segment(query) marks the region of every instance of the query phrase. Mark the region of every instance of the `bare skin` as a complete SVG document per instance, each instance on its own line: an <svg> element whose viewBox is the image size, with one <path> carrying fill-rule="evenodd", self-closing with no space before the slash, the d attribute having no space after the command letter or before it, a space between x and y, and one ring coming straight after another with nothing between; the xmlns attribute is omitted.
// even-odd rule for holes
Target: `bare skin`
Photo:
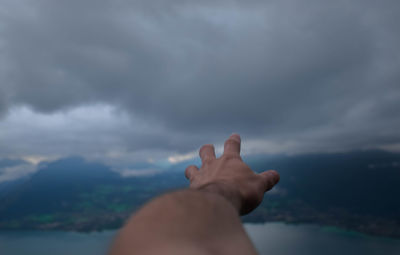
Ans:
<svg viewBox="0 0 400 255"><path fill-rule="evenodd" d="M218 254L257 254L253 245L244 230L239 216L249 213L261 203L264 193L272 188L279 180L279 174L273 170L268 171L258 174L252 171L242 160L240 156L240 146L241 142L239 134L232 134L225 143L223 156L216 159L214 145L203 145L199 152L202 163L201 169L193 165L186 168L185 175L190 181L190 188L166 194L151 201L130 218L117 237L110 252L111 255L150 254L182 255L187 254L199 255Z"/></svg>

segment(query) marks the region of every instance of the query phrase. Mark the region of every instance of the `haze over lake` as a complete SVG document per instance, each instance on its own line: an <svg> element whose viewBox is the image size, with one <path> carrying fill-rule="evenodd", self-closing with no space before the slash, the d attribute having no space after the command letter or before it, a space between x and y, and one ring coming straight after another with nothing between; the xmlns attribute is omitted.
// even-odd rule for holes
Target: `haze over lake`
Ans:
<svg viewBox="0 0 400 255"><path fill-rule="evenodd" d="M281 223L267 223L265 224L245 224L245 227L256 247L261 255L290 255L294 254L301 255L319 255L354 254L373 255L377 254L394 255L400 254L400 240L391 239L367 236L352 232L343 231L338 229L308 225L289 225ZM86 234L71 232L17 232L0 232L0 251L2 255L51 255L55 254L60 255L105 255L108 247L117 231L108 231Z"/></svg>

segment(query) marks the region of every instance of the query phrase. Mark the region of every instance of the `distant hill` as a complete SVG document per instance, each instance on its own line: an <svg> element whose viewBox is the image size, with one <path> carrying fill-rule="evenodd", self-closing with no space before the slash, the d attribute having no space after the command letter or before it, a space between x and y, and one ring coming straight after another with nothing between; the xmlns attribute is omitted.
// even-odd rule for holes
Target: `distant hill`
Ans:
<svg viewBox="0 0 400 255"><path fill-rule="evenodd" d="M281 175L281 181L274 190L267 194L261 206L242 220L255 222L268 221L303 222L337 226L372 234L400 238L400 199L400 155L381 151L364 151L336 154L323 154L288 156L254 156L244 159L256 172L275 168ZM89 231L120 227L127 217L147 200L165 191L187 186L183 171L190 162L179 164L164 172L153 176L123 178L105 165L86 161L79 157L75 157L42 164L39 171L28 180L21 183L4 197L0 199L0 229L51 229Z"/></svg>
<svg viewBox="0 0 400 255"><path fill-rule="evenodd" d="M108 167L100 163L88 162L78 157L71 157L47 163L41 164L39 171L0 200L0 229L61 229L85 231L98 230L106 228L118 228L129 214L149 199L166 190L177 186L179 182L173 178L180 179L183 185L184 177L176 174L171 176L164 174L151 177L129 178L123 178Z"/></svg>
<svg viewBox="0 0 400 255"><path fill-rule="evenodd" d="M265 202L254 213L245 219L255 221L277 220L289 222L304 222L334 225L373 234L400 237L400 185L400 154L378 151L355 152L332 154L321 154L294 156L277 156L266 161L261 158L250 164L254 169L277 169L282 177L274 193L266 197Z"/></svg>
<svg viewBox="0 0 400 255"><path fill-rule="evenodd" d="M265 162L261 162L261 165L267 164L270 168L278 168L282 178L278 188L285 190L292 199L301 199L308 203L313 204L319 208L342 207L358 213L369 213L374 215L391 216L400 215L400 201L395 198L400 195L400 156L397 154L379 151L369 151L365 152L358 152L338 154L310 155L291 157L280 157Z"/></svg>
<svg viewBox="0 0 400 255"><path fill-rule="evenodd" d="M4 218L25 216L28 213L33 214L52 213L60 211L71 211L72 207L64 205L72 204L79 200L79 196L83 193L92 191L94 186L102 185L107 183L111 183L120 177L102 164L85 162L82 158L76 157L71 158L67 158L41 165L40 170L27 181L5 199L0 206L0 211Z"/></svg>

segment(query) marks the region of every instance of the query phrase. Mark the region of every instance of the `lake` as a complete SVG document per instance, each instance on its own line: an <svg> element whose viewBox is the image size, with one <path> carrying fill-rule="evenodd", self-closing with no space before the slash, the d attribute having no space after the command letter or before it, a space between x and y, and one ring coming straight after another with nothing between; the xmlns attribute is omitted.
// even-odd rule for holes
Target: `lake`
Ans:
<svg viewBox="0 0 400 255"><path fill-rule="evenodd" d="M343 255L350 254L356 254L371 255L375 254L396 255L400 254L400 240L367 236L353 232L345 231L336 228L322 227L310 225L289 225L282 223L268 223L264 224L245 224L246 230L249 234L260 254L261 255L289 255L297 254L318 255L322 254L326 255L337 254ZM69 232L0 232L0 255L7 255L101 255L106 254L107 249L116 231L107 231L88 234Z"/></svg>

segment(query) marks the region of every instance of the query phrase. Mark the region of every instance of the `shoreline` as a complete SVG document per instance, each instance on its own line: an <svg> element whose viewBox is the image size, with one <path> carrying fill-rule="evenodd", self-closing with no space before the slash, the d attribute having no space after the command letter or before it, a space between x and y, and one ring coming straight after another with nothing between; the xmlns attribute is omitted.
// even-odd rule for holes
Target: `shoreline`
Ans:
<svg viewBox="0 0 400 255"><path fill-rule="evenodd" d="M400 241L400 236L399 238L388 236L381 235L377 235L365 233L352 229L348 229L340 227L333 225L325 225L316 223L304 222L305 223L297 222L273 221L263 222L243 222L243 226L250 225L276 225L299 226L310 227L315 228L323 232L328 233L338 233L338 234L356 237L363 238L370 238L386 240L391 241ZM82 235L89 235L104 234L112 232L115 234L119 231L120 228L106 228L99 230L87 231L83 231L71 229L22 229L0 229L0 234L19 233L66 233Z"/></svg>

